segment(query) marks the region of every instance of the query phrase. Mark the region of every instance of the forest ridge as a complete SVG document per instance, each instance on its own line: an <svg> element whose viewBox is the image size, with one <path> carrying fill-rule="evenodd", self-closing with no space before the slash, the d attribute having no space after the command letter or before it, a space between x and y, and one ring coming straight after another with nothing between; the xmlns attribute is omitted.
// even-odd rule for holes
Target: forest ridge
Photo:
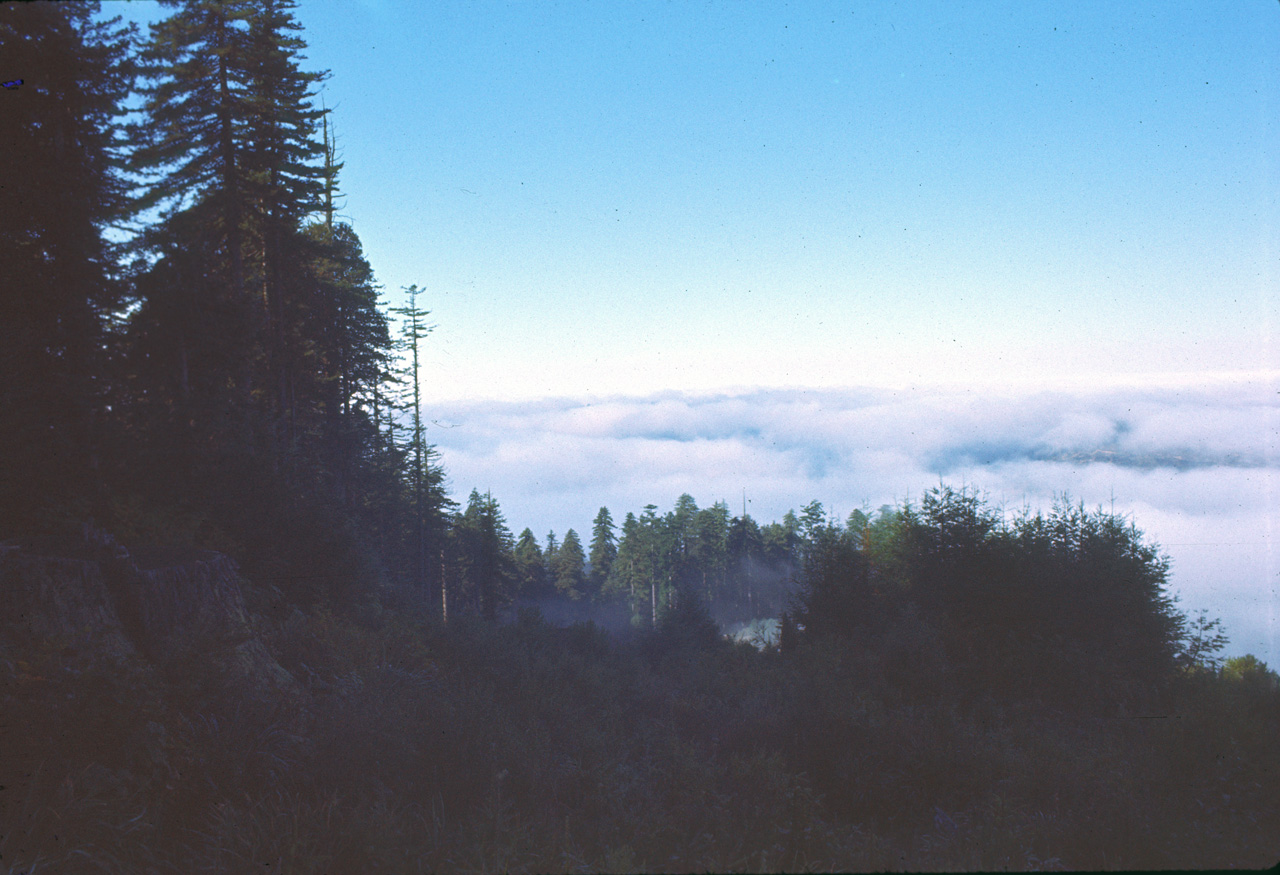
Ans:
<svg viewBox="0 0 1280 875"><path fill-rule="evenodd" d="M1271 866L1280 854L1280 676L1252 656L1223 661L1224 630L1214 617L1185 615L1168 592L1168 560L1129 519L1067 502L1007 517L974 491L940 485L912 503L834 519L818 501L769 524L681 495L670 510L597 511L590 533L511 533L496 498L475 490L458 503L423 428L433 380L420 358L432 326L416 284L400 309L385 306L355 229L340 217L340 152L315 90L328 74L303 70L305 43L290 0L161 0L168 14L145 35L101 18L98 3L0 3L0 111L4 163L0 202L0 573L24 593L122 588L159 577L119 558L176 551L173 580L214 581L236 616L215 648L148 648L124 611L119 635L138 639L109 653L11 619L0 625L0 704L8 718L0 744L0 873L94 865L105 871L692 871ZM263 696L224 668L247 651L289 694ZM729 624L778 619L779 638L738 644L722 635ZM613 635L591 621L560 628L550 616L621 618Z"/></svg>

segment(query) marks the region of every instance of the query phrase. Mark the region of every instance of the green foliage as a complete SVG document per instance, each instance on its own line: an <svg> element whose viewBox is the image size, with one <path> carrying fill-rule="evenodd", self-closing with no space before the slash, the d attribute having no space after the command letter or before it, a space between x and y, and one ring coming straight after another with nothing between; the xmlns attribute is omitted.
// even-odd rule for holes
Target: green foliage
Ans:
<svg viewBox="0 0 1280 875"><path fill-rule="evenodd" d="M885 601L873 587L871 565L864 554L833 530L822 530L807 552L799 589L796 594L790 615L812 639L834 635L851 635L881 627L886 613Z"/></svg>
<svg viewBox="0 0 1280 875"><path fill-rule="evenodd" d="M1179 665L1212 664L1208 657L1225 643L1218 622L1203 618L1189 625L1166 592L1168 561L1133 525L1118 517L1059 501L1048 515L1026 515L1007 524L977 493L943 486L926 493L918 506L883 511L873 523L861 517L862 531L853 539L833 527L814 529L817 513L808 513L809 527L819 533L806 541L804 572L793 615L811 639L833 636L863 640L896 618L914 611L935 630L957 681L972 691L987 690L1002 696L1037 696L1081 708L1147 702L1172 680ZM903 678L904 683L925 683L924 678Z"/></svg>
<svg viewBox="0 0 1280 875"><path fill-rule="evenodd" d="M582 598L585 581L585 559L580 541L574 529L569 529L566 533L557 553L554 585L556 592L562 596L575 601Z"/></svg>
<svg viewBox="0 0 1280 875"><path fill-rule="evenodd" d="M127 207L115 124L134 77L128 53L130 32L113 23L94 23L99 4L6 3L0 9L0 53L7 69L24 78L23 88L7 90L0 120L0 148L6 156L0 200L0 372L0 528L10 532L29 531L34 517L92 492L95 464L103 450L102 420L107 402L104 384L108 315L122 295L104 229L121 218Z"/></svg>
<svg viewBox="0 0 1280 875"><path fill-rule="evenodd" d="M137 57L144 74L141 120L130 127L129 165L143 193L135 209L148 223L128 246L140 257L133 272L130 302L111 379L110 476L158 509L188 505L234 546L247 568L275 578L312 582L299 601L336 594L384 563L424 578L421 545L441 541L446 504L428 447L412 443L409 457L384 430L392 340L357 234L346 224L303 224L337 174L330 149L316 141L323 112L312 107L310 90L324 76L299 70L303 45L288 2L168 2L172 14L156 25Z"/></svg>
<svg viewBox="0 0 1280 875"><path fill-rule="evenodd" d="M656 505L647 505L640 517L628 512L601 590L602 597L627 601L637 625L654 626L663 611L675 605L683 592L695 595L720 622L729 623L778 616L785 605L799 556L800 536L775 525L766 537L751 517L731 519L727 505L721 501L702 509L691 496L682 494L671 511L659 517Z"/></svg>
<svg viewBox="0 0 1280 875"><path fill-rule="evenodd" d="M1259 660L1250 653L1244 656L1227 659L1222 668L1223 677L1234 682L1258 686L1264 688L1276 689L1280 682L1280 675L1267 667L1266 663Z"/></svg>
<svg viewBox="0 0 1280 875"><path fill-rule="evenodd" d="M590 589L593 597L601 594L610 575L618 550L615 525L607 507L601 507L593 523L589 557L590 569Z"/></svg>
<svg viewBox="0 0 1280 875"><path fill-rule="evenodd" d="M1207 611L1201 610L1193 617L1185 618L1181 625L1182 637L1177 657L1179 663L1185 670L1215 670L1223 667L1222 659L1216 654L1229 642L1219 618L1209 618Z"/></svg>
<svg viewBox="0 0 1280 875"><path fill-rule="evenodd" d="M97 407L96 433L75 435L79 455L109 481L97 496L90 476L78 488L105 524L160 537L162 526L134 526L139 517L169 514L200 520L203 541L234 551L248 570L280 581L298 602L350 596L391 576L440 595L449 555L449 502L437 457L424 438L418 345L430 330L412 289L397 342L355 230L332 217L339 165L323 109L314 108L312 90L326 75L301 70L304 45L289 0L258 3L174 0L132 59L122 58L126 45L102 28L87 30L98 67L68 64L87 73L80 123L99 126L97 136L77 136L88 148L111 151L117 137L140 196L130 205L140 226L119 253L133 256L109 370L100 361L76 363L77 379L104 397L78 409ZM122 186L107 155L95 159L101 192L69 211L100 227L123 207ZM132 125L112 124L128 85L133 63L142 73L140 118ZM120 300L113 289L78 282L68 285L100 308ZM67 258L107 263L102 246L82 236ZM86 352L104 348L100 324L81 346ZM396 419L407 408L413 424L406 432ZM133 510L112 499L112 493L132 496ZM308 222L325 195L323 220Z"/></svg>
<svg viewBox="0 0 1280 875"><path fill-rule="evenodd" d="M696 591L685 591L671 606L660 613L657 634L654 639L655 650L663 654L682 654L689 648L710 648L721 643L719 629Z"/></svg>
<svg viewBox="0 0 1280 875"><path fill-rule="evenodd" d="M536 598L546 594L547 580L544 556L531 529L526 528L522 532L513 550L513 560L516 577L517 592L522 595Z"/></svg>
<svg viewBox="0 0 1280 875"><path fill-rule="evenodd" d="M462 609L474 611L491 620L496 617L498 608L511 598L515 585L515 570L511 561L512 538L496 501L473 490L464 511L455 518L451 533L457 565L457 582L450 596Z"/></svg>

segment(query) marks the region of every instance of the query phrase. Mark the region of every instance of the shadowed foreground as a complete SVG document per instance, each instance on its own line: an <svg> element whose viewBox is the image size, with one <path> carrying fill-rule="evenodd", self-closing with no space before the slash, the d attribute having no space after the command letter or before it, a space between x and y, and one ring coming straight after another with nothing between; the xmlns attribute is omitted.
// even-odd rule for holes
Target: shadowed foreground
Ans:
<svg viewBox="0 0 1280 875"><path fill-rule="evenodd" d="M117 601L93 560L47 559L12 550L3 560L5 592L29 594L21 617L6 613L0 645L0 871L194 872L647 871L1269 867L1280 857L1280 759L1274 743L1280 708L1274 673L1237 659L1222 671L1187 672L1143 713L1122 704L1074 707L1023 694L983 693L964 678L923 620L907 615L858 640L805 637L782 652L726 642L696 608L674 613L658 631L613 637L589 625L554 628L529 610L505 627L466 618L440 626L394 590L361 605L285 609L278 592L243 580L243 622L204 620L185 648L112 616ZM257 661L234 656L263 649Z"/></svg>

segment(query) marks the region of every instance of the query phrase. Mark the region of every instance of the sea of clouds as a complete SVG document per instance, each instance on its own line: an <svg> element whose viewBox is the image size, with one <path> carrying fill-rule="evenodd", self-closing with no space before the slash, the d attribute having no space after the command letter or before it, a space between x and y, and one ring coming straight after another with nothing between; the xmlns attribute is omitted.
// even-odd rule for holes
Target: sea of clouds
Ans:
<svg viewBox="0 0 1280 875"><path fill-rule="evenodd" d="M1172 558L1171 587L1189 612L1204 608L1223 619L1232 642L1228 654L1252 652L1273 666L1280 664L1277 624L1280 613L1277 514L1280 510L1280 386L1274 377L1175 385L1050 391L978 389L776 389L706 394L659 393L651 396L450 403L433 406L430 439L440 452L456 498L463 502L472 488L493 493L514 532L531 526L542 542L548 530L574 529L587 541L597 508L608 506L616 521L652 502L664 513L682 493L690 493L702 507L722 499L738 515L745 499L750 515L766 523L817 498L842 520L853 508L871 510L913 499L940 482L975 487L1008 511L1049 509L1057 496L1126 515Z"/></svg>

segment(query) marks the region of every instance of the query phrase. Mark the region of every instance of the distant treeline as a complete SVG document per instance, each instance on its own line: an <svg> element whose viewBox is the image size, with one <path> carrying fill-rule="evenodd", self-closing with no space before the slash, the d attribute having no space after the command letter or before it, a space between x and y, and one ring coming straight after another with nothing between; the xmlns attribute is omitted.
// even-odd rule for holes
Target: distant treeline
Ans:
<svg viewBox="0 0 1280 875"><path fill-rule="evenodd" d="M509 593L628 605L635 626L658 626L710 613L721 625L763 617L782 617L782 647L802 640L845 639L869 643L890 628L909 627L922 639L910 673L940 674L926 662L950 665L953 678L1018 695L1049 692L1063 700L1128 701L1192 667L1219 667L1216 654L1227 641L1218 620L1184 615L1168 592L1168 559L1125 517L1061 500L1047 513L1025 510L1009 518L970 490L942 486L926 492L918 503L883 508L873 517L857 509L843 522L827 515L817 500L762 527L748 515L731 518L723 502L701 510L687 494L664 516L649 504L639 517L629 512L617 537L609 509L601 508L595 520L588 561L573 529L560 541L550 532L545 551L526 528L509 555L496 558ZM494 511L493 502L472 494L469 509Z"/></svg>
<svg viewBox="0 0 1280 875"><path fill-rule="evenodd" d="M519 596L559 596L574 601L626 603L636 625L654 625L682 599L695 600L712 609L717 619L728 622L779 616L786 606L815 517L822 518L822 506L816 502L807 507L802 518L789 511L781 523L759 524L748 515L731 518L723 501L701 510L691 495L680 495L671 511L659 517L656 504L645 505L639 516L629 511L618 529L608 508L601 507L593 522L591 540L586 553L577 532L570 528L560 540L550 531L542 548L532 530L525 528L512 548L514 589Z"/></svg>

